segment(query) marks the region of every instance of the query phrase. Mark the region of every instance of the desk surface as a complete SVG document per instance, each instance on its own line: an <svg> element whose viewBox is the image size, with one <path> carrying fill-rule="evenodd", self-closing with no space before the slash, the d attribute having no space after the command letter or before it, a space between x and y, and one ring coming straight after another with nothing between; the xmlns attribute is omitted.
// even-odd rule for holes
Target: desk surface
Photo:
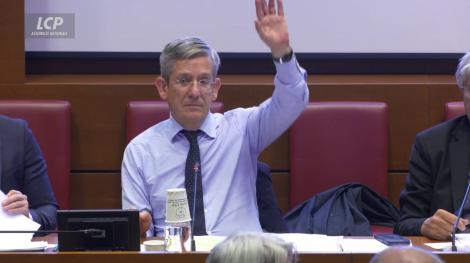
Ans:
<svg viewBox="0 0 470 263"><path fill-rule="evenodd" d="M184 262L205 262L208 253L200 252L178 253L169 253L159 252L151 253L147 252L143 253L137 252L109 252L105 251L95 252L88 251L86 252L9 252L0 253L0 262L17 263L17 262L34 263L42 262L53 263L71 262L88 263L94 263L111 262L115 263L128 262L138 263L163 262L183 263ZM299 256L301 263L310 262L358 262L368 262L374 254L326 253L301 253ZM437 252L445 262L470 262L470 253L459 253ZM433 250L423 244L432 241L424 237L410 237L414 245L422 247L426 249ZM41 240L46 240L50 243L56 243L58 238L54 235L49 235Z"/></svg>

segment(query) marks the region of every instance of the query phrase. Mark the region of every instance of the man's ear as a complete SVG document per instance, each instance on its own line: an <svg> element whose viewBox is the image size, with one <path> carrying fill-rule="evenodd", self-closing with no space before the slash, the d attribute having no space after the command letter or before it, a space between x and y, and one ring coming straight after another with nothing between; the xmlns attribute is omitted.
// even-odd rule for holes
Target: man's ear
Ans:
<svg viewBox="0 0 470 263"><path fill-rule="evenodd" d="M166 80L162 77L160 76L155 79L154 84L157 89L158 92L162 100L167 100L168 95L167 91L168 87Z"/></svg>
<svg viewBox="0 0 470 263"><path fill-rule="evenodd" d="M221 83L220 78L216 78L214 81L213 87L212 90L212 101L215 101L217 98L219 90L221 86Z"/></svg>

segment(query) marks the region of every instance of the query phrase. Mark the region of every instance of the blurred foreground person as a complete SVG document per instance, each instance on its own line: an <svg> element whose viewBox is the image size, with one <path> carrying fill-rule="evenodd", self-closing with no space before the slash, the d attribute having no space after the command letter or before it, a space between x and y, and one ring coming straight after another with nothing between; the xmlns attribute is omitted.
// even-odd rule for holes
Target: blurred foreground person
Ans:
<svg viewBox="0 0 470 263"><path fill-rule="evenodd" d="M297 262L297 255L293 245L273 235L260 233L240 233L229 237L213 249L206 261L206 263L238 263L242 262L259 263L293 263Z"/></svg>
<svg viewBox="0 0 470 263"><path fill-rule="evenodd" d="M370 263L443 263L443 261L436 255L429 251L420 248L408 246L400 246L396 247L390 247L381 252L377 254L371 259Z"/></svg>

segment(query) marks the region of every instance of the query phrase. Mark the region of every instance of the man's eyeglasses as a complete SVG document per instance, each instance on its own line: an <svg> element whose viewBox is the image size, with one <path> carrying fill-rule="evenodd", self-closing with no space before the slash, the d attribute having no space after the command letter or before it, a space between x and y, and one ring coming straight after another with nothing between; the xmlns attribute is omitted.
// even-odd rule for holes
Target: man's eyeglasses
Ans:
<svg viewBox="0 0 470 263"><path fill-rule="evenodd" d="M195 81L197 86L199 88L207 89L211 87L211 85L215 82L213 82L212 78L205 78L195 79L184 76L177 78L175 82L176 85L183 88L187 88L191 87Z"/></svg>

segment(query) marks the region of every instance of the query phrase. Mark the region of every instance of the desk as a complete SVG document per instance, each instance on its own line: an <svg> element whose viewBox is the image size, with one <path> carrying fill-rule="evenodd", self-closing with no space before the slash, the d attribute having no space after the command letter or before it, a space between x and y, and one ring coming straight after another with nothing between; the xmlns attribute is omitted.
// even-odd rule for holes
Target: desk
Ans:
<svg viewBox="0 0 470 263"><path fill-rule="evenodd" d="M8 252L0 253L0 262L17 263L21 262L28 263L37 263L41 262L54 263L61 263L65 262L78 263L104 263L108 262L117 263L150 263L161 262L184 263L204 263L208 253L201 252L179 253L165 253L159 252L151 253L147 252L143 253L137 252L91 252ZM323 253L303 253L299 255L300 262L305 263L312 262L359 263L368 262L374 254L360 254L338 253L325 254ZM454 253L438 252L439 256L448 263L466 262L470 262L470 253ZM424 243L433 241L423 237L410 237L414 245L422 247ZM57 237L52 235L45 238L51 243L56 242Z"/></svg>

